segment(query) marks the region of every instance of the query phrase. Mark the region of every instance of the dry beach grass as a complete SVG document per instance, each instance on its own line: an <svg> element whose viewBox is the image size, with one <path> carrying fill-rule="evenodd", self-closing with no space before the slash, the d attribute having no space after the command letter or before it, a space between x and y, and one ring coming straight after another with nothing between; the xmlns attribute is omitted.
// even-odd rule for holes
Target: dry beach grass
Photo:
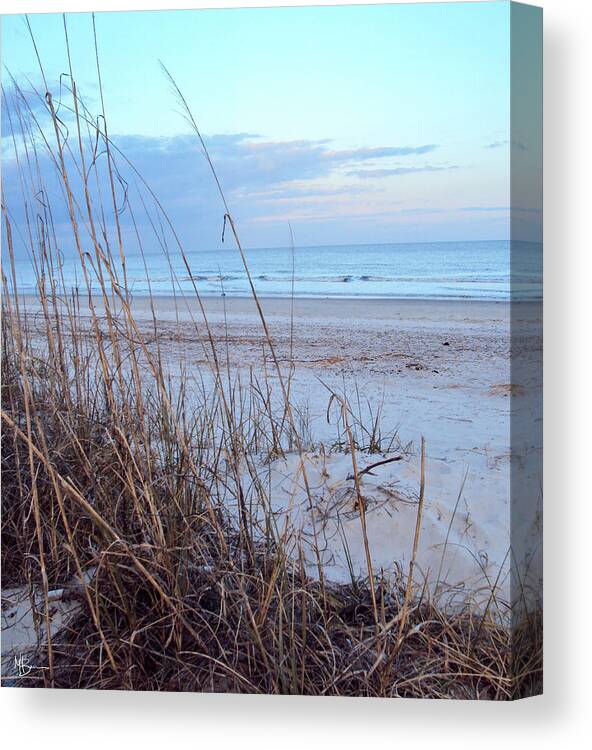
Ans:
<svg viewBox="0 0 592 750"><path fill-rule="evenodd" d="M294 361L280 359L254 286L252 292L264 340L260 367L245 381L229 353L231 339L213 333L196 285L192 302L199 312L190 325L200 345L209 386L198 373L184 371L173 380L160 347L155 306L149 326L135 320L125 269L125 243L120 225L122 170L134 171L109 138L104 114L92 119L79 94L71 68L69 94L61 97L58 107L72 118L67 130L45 80L41 116L16 83L5 101L15 158L19 158L26 231L21 237L35 264L38 298L34 315L20 296L14 270L15 228L10 206L3 205L2 392L2 585L29 590L37 639L30 662L42 667L19 679L4 670L4 680L20 686L508 700L538 693L542 677L542 621L539 612L525 612L516 622L500 611L494 594L485 610L466 605L450 609L419 584L413 570L421 526L426 477L423 444L413 552L409 567L389 574L375 570L366 528L366 505L357 457L371 452L373 463L383 461L380 426L372 420L363 426L343 394L327 392L328 408L339 411L339 449L351 458L351 487L367 564L366 576L352 574L350 583L332 583L324 574L315 523L305 549L292 526L278 521L262 467L277 456L296 456L296 472L312 512L315 501L303 456L311 448L305 421L293 400ZM134 227L140 223L136 211L150 218L154 237L136 236L137 248L157 240L164 253L181 256L191 277L191 264L163 207L136 173L140 201L126 200L125 209ZM52 207L60 201L67 211L69 239L80 259L83 276L78 290L68 289L62 280ZM37 166L40 149L52 159L60 190L49 190ZM225 222L248 269L235 224L217 179ZM51 626L56 607L66 600L74 604L58 630ZM181 106L208 158L207 150L187 105L177 90Z"/></svg>

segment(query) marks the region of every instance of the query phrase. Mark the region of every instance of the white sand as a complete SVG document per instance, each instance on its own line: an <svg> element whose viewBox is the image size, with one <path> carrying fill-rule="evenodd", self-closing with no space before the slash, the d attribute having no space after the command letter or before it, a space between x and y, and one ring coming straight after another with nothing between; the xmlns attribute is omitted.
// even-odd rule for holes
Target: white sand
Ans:
<svg viewBox="0 0 592 750"><path fill-rule="evenodd" d="M314 449L304 457L315 500L314 519L322 543L325 574L334 581L349 580L349 565L357 575L367 571L353 484L351 456L334 451L336 409L331 413L332 425L327 422L328 387L347 395L354 412L379 414L383 433L397 433L388 455L404 454L404 459L377 468L374 476L364 475L362 485L368 511L368 531L374 571L395 574L399 564L406 573L414 535L419 487L419 444L423 435L427 453L425 506L416 576L450 588L451 594L463 600L470 591L479 603L487 602L493 584L504 602L510 599L509 580L512 461L533 498L523 514L514 514L514 545L519 549L521 577L530 569L536 589L540 565L540 530L541 444L527 429L515 434L513 458L510 451L510 407L527 415L538 408L541 384L537 378L541 355L540 308L529 302L516 306L513 321L522 320L521 338L513 343L526 382L512 382L510 363L510 306L505 303L469 301L427 301L295 299L292 354L296 366L292 389L294 400L306 414ZM253 300L209 298L204 301L220 357L234 368L261 370L262 353L266 352L270 380L275 378ZM179 376L180 365L207 381L207 336L197 304L156 299L157 333L173 377ZM273 503L281 526L287 513L295 537L310 538L313 528L297 453L271 463L261 462L261 474L273 488ZM287 366L290 359L291 301L265 298L263 305L280 361ZM136 298L132 306L137 319L148 329L152 313L146 299ZM358 454L359 469L381 459L381 455Z"/></svg>

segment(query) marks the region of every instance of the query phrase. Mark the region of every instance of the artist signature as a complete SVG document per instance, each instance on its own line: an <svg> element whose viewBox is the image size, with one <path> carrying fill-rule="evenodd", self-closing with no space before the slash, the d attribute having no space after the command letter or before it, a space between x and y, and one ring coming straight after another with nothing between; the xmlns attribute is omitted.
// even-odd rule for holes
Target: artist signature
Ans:
<svg viewBox="0 0 592 750"><path fill-rule="evenodd" d="M31 664L29 660L30 657L25 654L14 655L14 666L18 677L21 678L27 677L33 670L47 670L49 667Z"/></svg>

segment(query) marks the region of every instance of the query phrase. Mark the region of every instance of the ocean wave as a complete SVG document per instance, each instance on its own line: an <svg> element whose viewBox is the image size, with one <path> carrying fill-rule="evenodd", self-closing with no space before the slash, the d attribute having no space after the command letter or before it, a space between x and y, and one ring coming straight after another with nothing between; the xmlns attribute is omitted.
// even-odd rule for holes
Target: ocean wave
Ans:
<svg viewBox="0 0 592 750"><path fill-rule="evenodd" d="M474 284L506 284L515 279L508 276L486 276L466 278L461 276L443 276L439 277L429 276L382 276L366 274L359 275L349 274L326 276L305 276L301 275L292 277L287 275L260 274L255 278L259 281L281 283L291 283L292 279L296 283L349 283L354 282L377 283L410 283L441 284L451 283ZM535 283L536 279L520 278L520 282Z"/></svg>
<svg viewBox="0 0 592 750"><path fill-rule="evenodd" d="M261 274L256 277L258 281L275 282L281 282L292 283L292 279L295 282L322 283L347 283L356 280L356 276L347 274L335 276L296 276L286 275L276 276L268 274Z"/></svg>
<svg viewBox="0 0 592 750"><path fill-rule="evenodd" d="M268 273L255 275L255 280L259 282L289 284L293 282L299 284L355 283L440 284L482 284L539 283L540 279L524 275L484 276L465 277L461 276L391 276L364 274L314 275L281 275ZM247 282L246 274L237 275L227 274L194 274L176 277L178 281L216 282L234 281ZM164 283L172 281L170 277L150 278L151 283ZM146 279L136 279L140 283Z"/></svg>
<svg viewBox="0 0 592 750"><path fill-rule="evenodd" d="M204 275L202 274L192 274L184 277L180 280L189 281L193 280L198 281L209 281L213 282L226 281L238 280L243 277L223 274Z"/></svg>

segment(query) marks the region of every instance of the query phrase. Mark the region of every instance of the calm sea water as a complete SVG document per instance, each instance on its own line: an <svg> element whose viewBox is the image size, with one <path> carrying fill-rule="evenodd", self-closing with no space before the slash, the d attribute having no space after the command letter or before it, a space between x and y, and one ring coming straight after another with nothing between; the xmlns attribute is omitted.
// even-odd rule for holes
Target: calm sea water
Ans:
<svg viewBox="0 0 592 750"><path fill-rule="evenodd" d="M504 300L513 296L528 299L541 297L541 245L529 243L514 243L512 261L510 261L510 243L505 241L350 245L307 247L252 249L245 251L257 291L263 296L290 296L293 288L296 297L464 298ZM204 295L244 296L250 294L247 279L237 250L227 248L214 251L194 251L189 253L191 274L198 289ZM174 286L190 292L193 283L180 257L170 259L177 280L173 282L167 259L160 252L146 254L149 279L148 283L142 257L127 255L128 280L134 294L153 293L159 295L171 294ZM29 264L21 261L17 270L18 283L23 291L33 291L34 284ZM81 279L80 268L72 261L64 260L64 275L69 286L75 286Z"/></svg>

